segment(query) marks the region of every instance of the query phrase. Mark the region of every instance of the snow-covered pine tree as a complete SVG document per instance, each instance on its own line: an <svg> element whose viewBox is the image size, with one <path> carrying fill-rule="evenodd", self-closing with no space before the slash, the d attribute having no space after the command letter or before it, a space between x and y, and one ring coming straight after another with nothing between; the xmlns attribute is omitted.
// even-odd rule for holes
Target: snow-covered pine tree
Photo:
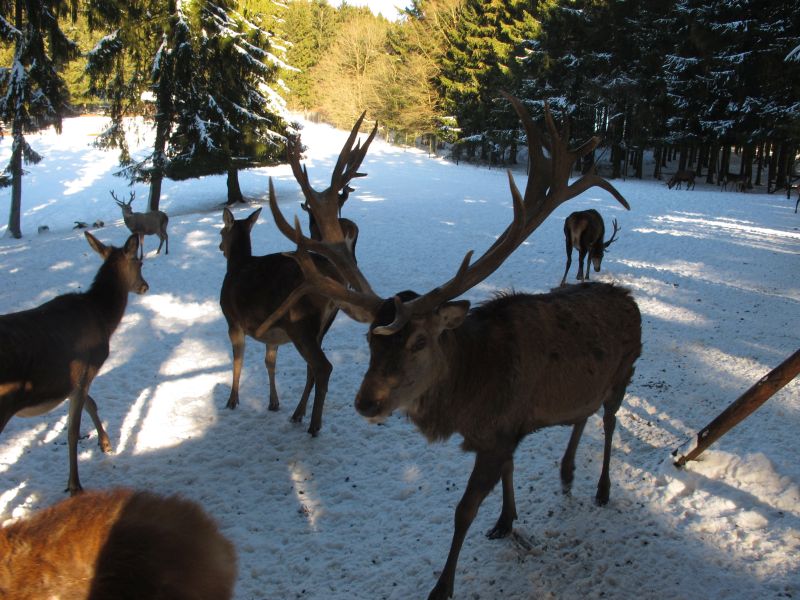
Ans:
<svg viewBox="0 0 800 600"><path fill-rule="evenodd" d="M11 158L0 181L0 186L12 186L8 231L15 238L21 238L21 207L23 164L36 164L42 157L28 144L25 135L53 125L60 134L63 117L69 112L69 93L60 71L65 64L78 56L79 50L76 43L66 37L59 25L59 18L66 16L74 18L77 4L74 0L16 0L0 3L0 37L15 47L10 66L0 68L0 120L11 125L13 141Z"/></svg>
<svg viewBox="0 0 800 600"><path fill-rule="evenodd" d="M169 138L165 174L172 179L182 179L210 174L228 173L228 204L243 201L238 181L238 171L244 168L277 164L284 160L287 127L284 102L277 88L279 69L288 67L282 59L283 46L274 43L273 35L236 10L236 2L225 0L192 0L183 2L180 10L188 40L173 48L174 128Z"/></svg>

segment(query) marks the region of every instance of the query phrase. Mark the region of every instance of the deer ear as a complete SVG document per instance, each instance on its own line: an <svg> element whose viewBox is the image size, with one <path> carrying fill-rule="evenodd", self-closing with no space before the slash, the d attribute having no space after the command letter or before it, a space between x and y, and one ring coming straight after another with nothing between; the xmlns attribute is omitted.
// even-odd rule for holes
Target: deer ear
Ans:
<svg viewBox="0 0 800 600"><path fill-rule="evenodd" d="M137 256L139 248L139 239L138 235L134 234L134 235L129 236L123 248L126 255L131 256Z"/></svg>
<svg viewBox="0 0 800 600"><path fill-rule="evenodd" d="M87 230L84 234L89 244L99 255L105 259L109 256L111 252L111 248L105 245L90 233Z"/></svg>
<svg viewBox="0 0 800 600"><path fill-rule="evenodd" d="M462 301L448 302L442 305L437 309L436 314L440 320L439 325L441 330L449 329L453 329L461 325L470 307L470 302L463 299Z"/></svg>
<svg viewBox="0 0 800 600"><path fill-rule="evenodd" d="M227 208L223 208L223 222L225 227L231 227L235 220L232 212Z"/></svg>
<svg viewBox="0 0 800 600"><path fill-rule="evenodd" d="M249 229L253 229L252 228L258 219L259 216L263 208L259 208L251 214L247 219L249 227Z"/></svg>

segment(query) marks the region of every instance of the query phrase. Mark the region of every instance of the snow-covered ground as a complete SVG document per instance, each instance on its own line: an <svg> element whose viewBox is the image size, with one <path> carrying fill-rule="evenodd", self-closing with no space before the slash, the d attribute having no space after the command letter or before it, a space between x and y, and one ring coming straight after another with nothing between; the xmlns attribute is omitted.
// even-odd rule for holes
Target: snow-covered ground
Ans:
<svg viewBox="0 0 800 600"><path fill-rule="evenodd" d="M695 191L668 190L663 182L614 181L633 207L628 213L602 190L591 191L561 207L491 278L466 295L476 302L503 288L542 293L559 283L564 267L563 220L570 211L593 206L622 229L597 278L631 287L643 314L643 352L622 408L614 444L611 503L602 509L592 503L602 455L602 420L591 419L579 451L572 497L561 496L558 467L570 430L558 427L530 435L516 454L517 540L488 541L484 535L500 513L500 488L485 501L465 543L456 577L456 598L767 598L800 596L800 464L795 436L800 428L800 384L793 382L682 472L673 467L669 456L752 384L800 347L800 217L782 194L724 192L699 182ZM335 366L318 439L288 420L304 384L306 366L291 347L282 347L277 361L281 412L266 411L268 392L262 345L249 341L237 411L224 410L230 387L230 346L217 299L226 264L218 247L225 179L212 176L201 181L165 182L162 209L170 214L170 255L154 255L157 239L147 238L144 270L151 292L131 298L125 318L113 338L111 355L91 389L114 445L114 454L102 455L89 419L83 419L79 469L85 487L129 486L185 495L203 504L239 550L238 599L401 599L425 597L444 563L451 536L453 512L470 472L473 457L459 451L459 438L431 446L399 413L382 426L371 425L354 411L353 398L368 361L364 327L340 314L323 345ZM387 296L405 288L425 291L451 277L466 249L482 252L512 218L505 172L452 163L374 141L343 214L360 224L359 264L377 292ZM112 176L117 158L88 146L102 120L88 117L66 121L63 135L32 136L31 143L46 158L23 179L23 240L0 238L0 313L27 309L64 292L87 289L100 262L72 221L106 221L95 233L103 241L120 245L128 234L108 190L126 195L125 182ZM65 405L40 419L13 418L0 437L0 523L62 499L67 476L66 411ZM240 219L265 202L268 177L273 176L286 215L298 214L301 195L287 166L245 172L240 180L251 205L235 210ZM346 133L309 123L303 133L312 184L324 188ZM292 249L264 212L252 235L256 254ZM144 210L147 189L140 185L133 209ZM8 214L9 190L0 195L3 222ZM0 161L7 160L9 139L0 146Z"/></svg>

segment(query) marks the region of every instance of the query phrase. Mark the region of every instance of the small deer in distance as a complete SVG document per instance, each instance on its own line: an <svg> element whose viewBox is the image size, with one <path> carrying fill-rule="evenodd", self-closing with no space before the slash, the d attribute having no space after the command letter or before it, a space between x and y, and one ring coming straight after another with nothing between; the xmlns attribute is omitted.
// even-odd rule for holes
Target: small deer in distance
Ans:
<svg viewBox="0 0 800 600"><path fill-rule="evenodd" d="M614 242L619 229L616 218L612 221L613 233L607 241L603 240L605 232L603 219L599 212L593 209L571 213L565 220L564 231L566 246L567 264L560 285L564 287L572 259L572 253L573 247L578 249L579 257L579 267L576 279L584 282L584 259L588 255L585 280L589 280L590 267L594 266L595 272L599 272L604 255L610 244Z"/></svg>
<svg viewBox="0 0 800 600"><path fill-rule="evenodd" d="M233 378L227 408L234 409L239 403L239 382L243 360L246 335L266 344L265 362L269 380L269 410L275 411L280 408L275 379L275 370L278 346L291 342L308 365L306 383L299 402L291 418L292 422L301 422L313 387L314 401L308 432L316 437L321 427L322 412L332 366L321 348L322 340L337 314L337 306L325 296L311 295L305 298L283 319L268 328L261 324L304 280L302 272L294 260L281 253L253 257L250 235L261 209L257 210L245 219L236 220L230 210L224 209L220 248L227 259L227 270L220 293L220 305L227 322L233 355ZM290 138L287 144L288 157L294 174L305 196L303 205L309 214L311 237L341 242L352 260L359 230L353 221L337 217L350 189L348 183L354 178L363 176L358 169L377 131L377 123L364 145L354 144L365 114L361 114L341 152L327 189L319 192L311 187L306 169L300 165L299 142ZM336 274L326 259L317 257L321 269L335 278ZM320 213L336 221L321 229L316 223Z"/></svg>
<svg viewBox="0 0 800 600"><path fill-rule="evenodd" d="M61 295L33 309L0 316L0 433L13 415L26 417L42 415L58 406L64 399L69 398L68 426L69 476L67 491L74 494L82 490L78 474L77 449L82 409L90 415L96 428L101 449L109 453L111 445L97 413L97 405L89 393L90 386L109 354L109 340L124 315L129 293L144 294L149 288L141 273L142 262L138 255L139 237L131 234L122 249L104 245L88 232L84 233L89 244L104 260L87 292Z"/></svg>
<svg viewBox="0 0 800 600"><path fill-rule="evenodd" d="M117 204L121 208L124 222L126 226L131 232L139 237L140 256L143 256L143 239L145 235L157 235L160 241L156 254L159 254L163 244L165 247L165 254L168 254L168 238L167 227L169 219L168 215L162 211L150 211L145 213L133 212L131 205L135 197L135 192L131 192L128 202L121 201L112 190L111 195Z"/></svg>
<svg viewBox="0 0 800 600"><path fill-rule="evenodd" d="M727 191L729 183L735 191L745 192L750 178L745 174L738 174L729 172L722 175L719 179L719 184L723 191Z"/></svg>
<svg viewBox="0 0 800 600"><path fill-rule="evenodd" d="M236 554L232 545L219 531L216 525L197 503L175 496L163 497L148 492L116 489L108 491L88 491L60 502L0 529L0 596L9 600L41 600L51 598L65 600L154 600L159 598L174 600L227 600L232 597L236 578Z"/></svg>
<svg viewBox="0 0 800 600"><path fill-rule="evenodd" d="M670 190L674 185L677 189L681 189L682 181L687 183L686 187L687 191L689 188L694 189L695 185L695 172L692 170L679 170L670 178L667 184Z"/></svg>
<svg viewBox="0 0 800 600"><path fill-rule="evenodd" d="M572 165L600 142L596 137L570 151L546 109L544 118L550 136L547 142L520 101L506 94L523 122L531 155L531 172L523 198L508 173L514 208L513 222L484 254L474 262L470 251L453 278L423 295L406 291L385 299L376 294L357 265L332 244L309 239L302 234L297 218L294 229L283 217L270 184L270 206L279 229L298 246L294 255L306 277L303 289L292 294L264 325L280 320L306 292L330 296L350 317L368 324L369 364L355 399L355 410L371 421L381 421L397 409L404 411L429 441L443 440L458 432L463 438L462 448L476 454L474 468L455 512L455 527L446 563L428 600L452 598L458 556L468 530L483 500L500 480L503 489L501 514L488 536L495 539L509 535L517 515L514 497L513 456L521 439L540 428L558 425L572 426L572 434L561 462L561 480L565 492L572 486L577 446L588 418L603 406L604 453L595 501L601 505L608 502L610 487L609 465L616 417L641 349L641 315L628 290L606 283L585 283L538 295L508 293L470 310L468 301L452 300L488 277L559 205L596 185L609 192L627 209L629 205L608 181L589 173L569 185ZM326 255L338 268L342 277L333 278L320 271L310 252Z"/></svg>

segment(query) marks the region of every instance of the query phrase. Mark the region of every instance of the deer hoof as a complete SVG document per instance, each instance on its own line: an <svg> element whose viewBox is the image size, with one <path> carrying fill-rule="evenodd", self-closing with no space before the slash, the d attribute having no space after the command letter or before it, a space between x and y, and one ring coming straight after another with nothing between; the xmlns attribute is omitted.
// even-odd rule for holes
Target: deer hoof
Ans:
<svg viewBox="0 0 800 600"><path fill-rule="evenodd" d="M430 593L427 600L445 600L452 597L453 592L451 587L444 582L439 580Z"/></svg>
<svg viewBox="0 0 800 600"><path fill-rule="evenodd" d="M489 539L501 539L507 537L512 531L512 525L509 523L505 523L501 517L493 528L486 533L486 537Z"/></svg>
<svg viewBox="0 0 800 600"><path fill-rule="evenodd" d="M238 399L230 398L226 404L226 408L232 410L236 408L238 404Z"/></svg>
<svg viewBox="0 0 800 600"><path fill-rule="evenodd" d="M271 401L268 406L268 410L273 412L277 412L279 409L279 402L277 401L273 402Z"/></svg>
<svg viewBox="0 0 800 600"><path fill-rule="evenodd" d="M103 453L108 454L112 453L112 449L110 441L107 437L99 439L98 443Z"/></svg>

